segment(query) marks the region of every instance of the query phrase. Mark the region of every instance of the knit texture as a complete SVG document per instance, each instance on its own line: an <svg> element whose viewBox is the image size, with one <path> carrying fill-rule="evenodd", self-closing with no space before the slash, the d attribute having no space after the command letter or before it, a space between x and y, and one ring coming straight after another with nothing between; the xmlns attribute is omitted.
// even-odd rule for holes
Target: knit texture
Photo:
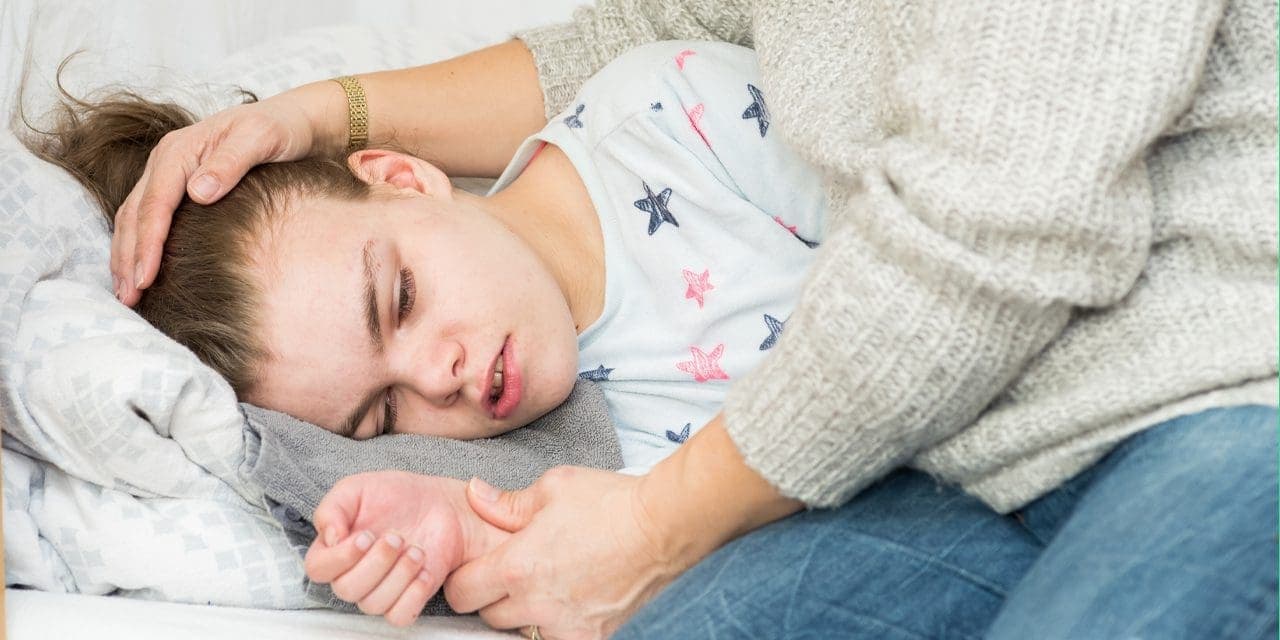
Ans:
<svg viewBox="0 0 1280 640"><path fill-rule="evenodd" d="M732 387L724 409L729 432L748 463L784 493L815 507L839 505L897 465L910 464L960 486L1002 512L1013 511L1091 465L1125 437L1168 418L1226 404L1276 403L1277 341L1276 1L1133 0L1112 3L1012 0L998 5L967 0L868 0L833 3L602 0L575 13L572 23L518 34L535 55L549 115L563 109L582 82L619 51L657 39L719 39L755 46L774 127L826 178L830 210L825 242L785 334L761 367Z"/></svg>

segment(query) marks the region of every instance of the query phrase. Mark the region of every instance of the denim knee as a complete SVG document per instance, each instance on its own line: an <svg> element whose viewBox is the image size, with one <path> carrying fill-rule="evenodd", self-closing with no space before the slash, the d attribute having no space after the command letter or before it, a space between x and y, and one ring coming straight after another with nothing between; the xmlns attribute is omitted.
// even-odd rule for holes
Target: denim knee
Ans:
<svg viewBox="0 0 1280 640"><path fill-rule="evenodd" d="M990 632L993 638L1159 637L1163 638L1274 637L1276 625L1277 509L1276 408L1249 406L1213 410L1173 419L1130 438L1080 478L1062 488L1067 492L1026 509L1045 529L1038 533L1050 542L1021 583L1013 590ZM1061 522L1050 529L1047 525L1060 516Z"/></svg>

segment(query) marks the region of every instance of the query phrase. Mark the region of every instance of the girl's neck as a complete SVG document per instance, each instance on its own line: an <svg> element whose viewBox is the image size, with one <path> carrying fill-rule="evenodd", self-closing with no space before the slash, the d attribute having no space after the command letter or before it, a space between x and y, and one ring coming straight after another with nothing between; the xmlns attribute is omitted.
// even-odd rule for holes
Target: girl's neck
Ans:
<svg viewBox="0 0 1280 640"><path fill-rule="evenodd" d="M515 181L493 196L479 199L478 204L525 241L545 264L557 281L569 307L576 329L579 334L598 318L603 309L605 278L603 238L596 211L586 188L573 165L558 147L548 143Z"/></svg>

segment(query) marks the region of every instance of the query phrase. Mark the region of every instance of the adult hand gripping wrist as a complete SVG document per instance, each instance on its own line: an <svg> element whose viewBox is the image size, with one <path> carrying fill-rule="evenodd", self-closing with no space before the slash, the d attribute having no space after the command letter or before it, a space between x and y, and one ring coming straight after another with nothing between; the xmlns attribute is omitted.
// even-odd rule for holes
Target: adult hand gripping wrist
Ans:
<svg viewBox="0 0 1280 640"><path fill-rule="evenodd" d="M490 552L458 568L445 582L445 594L451 606L460 613L477 612L491 627L522 630L527 636L535 626L541 637L551 640L606 637L685 569L671 552L665 528L659 526L640 499L641 478L577 467L558 467L524 491L502 492L474 479L467 488L469 505L484 521L516 534Z"/></svg>

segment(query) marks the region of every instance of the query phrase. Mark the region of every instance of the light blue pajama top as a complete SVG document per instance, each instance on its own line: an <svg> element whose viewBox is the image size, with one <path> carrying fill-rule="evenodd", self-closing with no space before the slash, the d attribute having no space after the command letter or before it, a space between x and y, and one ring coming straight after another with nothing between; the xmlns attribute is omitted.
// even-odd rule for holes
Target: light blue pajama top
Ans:
<svg viewBox="0 0 1280 640"><path fill-rule="evenodd" d="M490 192L497 192L512 182L547 142L559 147L576 168L596 209L602 229L606 275L605 304L600 318L579 335L579 377L599 382L617 427L627 473L642 473L673 451L718 413L730 384L759 364L780 337L822 236L826 202L817 172L781 142L771 127L767 91L761 84L754 51L731 44L707 42L663 42L641 46L617 58L587 82L569 108L524 142Z"/></svg>

